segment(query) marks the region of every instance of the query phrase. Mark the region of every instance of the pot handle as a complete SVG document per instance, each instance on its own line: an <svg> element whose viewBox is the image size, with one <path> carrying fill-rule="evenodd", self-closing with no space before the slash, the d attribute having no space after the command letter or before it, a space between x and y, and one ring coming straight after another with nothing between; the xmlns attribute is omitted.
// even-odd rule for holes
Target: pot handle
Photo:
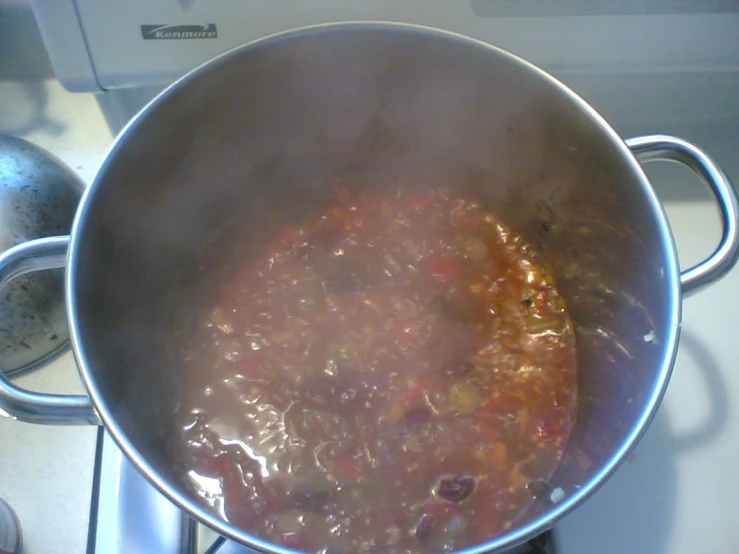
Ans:
<svg viewBox="0 0 739 554"><path fill-rule="evenodd" d="M739 203L735 192L729 180L719 166L703 151L687 141L674 137L662 135L651 135L626 140L627 145L640 163L656 161L675 161L695 171L708 186L718 205L722 227L722 236L719 244L711 255L703 261L681 273L680 278L682 293L684 297L694 293L722 277L734 266L739 256Z"/></svg>
<svg viewBox="0 0 739 554"><path fill-rule="evenodd" d="M0 370L0 413L21 421L33 423L72 425L90 424L99 426L100 422L89 398L83 395L59 395L28 391L11 383ZM70 240L70 236L54 236L34 240L15 246L0 255L0 289L14 278L27 273L41 270L66 267L67 253Z"/></svg>

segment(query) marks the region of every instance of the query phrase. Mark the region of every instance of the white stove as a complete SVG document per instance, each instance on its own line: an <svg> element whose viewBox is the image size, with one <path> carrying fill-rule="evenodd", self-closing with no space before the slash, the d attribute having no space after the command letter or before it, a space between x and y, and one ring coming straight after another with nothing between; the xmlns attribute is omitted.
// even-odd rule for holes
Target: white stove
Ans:
<svg viewBox="0 0 739 554"><path fill-rule="evenodd" d="M114 135L161 88L192 67L229 47L282 29L331 20L386 19L433 25L473 35L518 53L555 74L599 110L623 137L657 133L674 134L695 143L711 154L736 184L739 178L739 50L739 5L730 1L693 2L576 0L558 2L529 0L405 1L313 0L309 1L151 0L122 3L111 0L36 0L33 4L57 77L69 89L86 93L74 95L49 84L54 100L80 107L79 119L94 113L100 143L109 144L110 135L99 129L102 114ZM679 354L665 399L647 434L626 463L590 500L554 528L553 538L556 554L735 554L734 514L739 513L739 439L739 372L735 368L739 347L733 328L739 308L739 268L722 280L685 301ZM195 525L157 492L129 465L107 435L90 429L34 429L22 423L1 421L0 430L0 495L12 502L24 526L28 554L63 552L75 554L214 554L215 535ZM699 181L684 168L664 164L646 168L665 206L674 233L681 263L685 268L707 256L720 238L715 206ZM73 107L61 129L16 127L16 134L45 146L90 177L93 172L89 161L83 163L73 143L89 141L90 128L76 119ZM22 380L24 384L69 390L79 387L69 356ZM221 554L247 554L248 550L229 543L216 550ZM0 132L9 130L1 107ZM1 93L19 87L0 82ZM95 149L93 164L100 163L101 149ZM41 536L56 533L62 540Z"/></svg>

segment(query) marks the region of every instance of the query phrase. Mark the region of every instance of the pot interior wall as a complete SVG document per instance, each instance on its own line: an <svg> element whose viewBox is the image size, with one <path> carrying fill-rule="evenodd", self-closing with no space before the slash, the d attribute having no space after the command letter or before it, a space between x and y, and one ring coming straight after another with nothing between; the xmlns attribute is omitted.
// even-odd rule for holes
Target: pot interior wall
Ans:
<svg viewBox="0 0 739 554"><path fill-rule="evenodd" d="M326 182L339 177L358 188L401 182L458 187L475 196L537 248L555 275L576 326L580 369L580 416L564 461L552 484L568 493L588 481L619 448L645 412L665 362L664 340L677 319L670 239L659 224L660 212L637 165L582 103L534 69L482 44L425 30L369 25L308 30L290 37L273 38L228 57L172 89L126 131L96 179L80 217L74 245L79 255L72 270L81 346L79 354L100 408L122 431L142 458L175 486L180 482L163 446L182 389L177 366L170 361L208 298L208 290L224 259L244 256L267 240L280 224L328 200Z"/></svg>

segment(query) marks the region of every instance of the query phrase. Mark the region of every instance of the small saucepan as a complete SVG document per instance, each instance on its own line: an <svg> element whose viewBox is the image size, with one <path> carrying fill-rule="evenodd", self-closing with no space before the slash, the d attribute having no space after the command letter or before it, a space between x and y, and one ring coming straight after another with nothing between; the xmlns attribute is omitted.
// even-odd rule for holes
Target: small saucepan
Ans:
<svg viewBox="0 0 739 554"><path fill-rule="evenodd" d="M134 465L173 503L225 536L268 553L284 554L291 551L250 534L205 509L185 488L162 444L182 390L176 369L164 363L175 340L160 323L182 279L192 279L192 263L224 220L242 221L240 239L263 243L277 224L325 200L321 185L338 176L358 184L368 179L427 180L432 185L462 183L502 220L541 252L566 300L577 336L581 394L578 420L562 462L549 484L554 495L545 495L505 534L465 551L470 554L508 548L547 529L586 500L616 469L643 435L665 391L677 350L682 298L722 277L738 259L737 199L726 177L705 153L681 139L654 135L623 141L590 106L551 76L509 53L470 38L424 27L379 23L348 23L313 27L272 36L225 53L178 80L151 103L121 132L80 204L71 235L42 239L17 246L0 256L0 284L26 272L66 266L66 301L74 353L89 396L57 396L25 391L0 378L0 409L21 420L40 423L104 425ZM716 197L723 231L719 246L705 261L681 273L666 216L639 163L670 159L694 169ZM180 298L182 318L198 298Z"/></svg>

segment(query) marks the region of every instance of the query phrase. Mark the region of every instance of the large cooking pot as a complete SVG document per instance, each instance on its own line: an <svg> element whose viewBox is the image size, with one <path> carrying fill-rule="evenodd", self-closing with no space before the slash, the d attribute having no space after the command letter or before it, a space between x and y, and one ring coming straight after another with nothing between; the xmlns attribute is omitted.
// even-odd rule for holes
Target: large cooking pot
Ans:
<svg viewBox="0 0 739 554"><path fill-rule="evenodd" d="M620 464L645 431L663 395L676 354L683 296L723 276L737 260L737 198L722 171L699 149L679 139L656 135L623 141L595 111L561 83L517 57L479 41L428 28L396 24L350 23L314 27L272 36L228 52L185 76L157 97L120 134L81 202L71 236L37 240L14 248L0 257L0 285L25 272L66 265L66 300L74 352L89 396L66 397L26 392L0 378L0 408L19 419L42 423L102 423L136 467L173 502L223 535L273 554L290 552L235 527L207 510L188 492L163 446L178 404L178 368L167 361L181 336L176 329L198 310L200 295L181 292L207 286L207 267L239 250L262 244L285 221L329 200L327 182L340 177L357 189L387 180L459 187L477 198L540 251L569 307L577 337L581 391L578 421L559 469L525 516L508 533L464 552L481 553L512 546L548 528L590 496ZM697 171L716 197L723 230L721 242L710 258L681 274L666 216L639 162L672 159Z"/></svg>

